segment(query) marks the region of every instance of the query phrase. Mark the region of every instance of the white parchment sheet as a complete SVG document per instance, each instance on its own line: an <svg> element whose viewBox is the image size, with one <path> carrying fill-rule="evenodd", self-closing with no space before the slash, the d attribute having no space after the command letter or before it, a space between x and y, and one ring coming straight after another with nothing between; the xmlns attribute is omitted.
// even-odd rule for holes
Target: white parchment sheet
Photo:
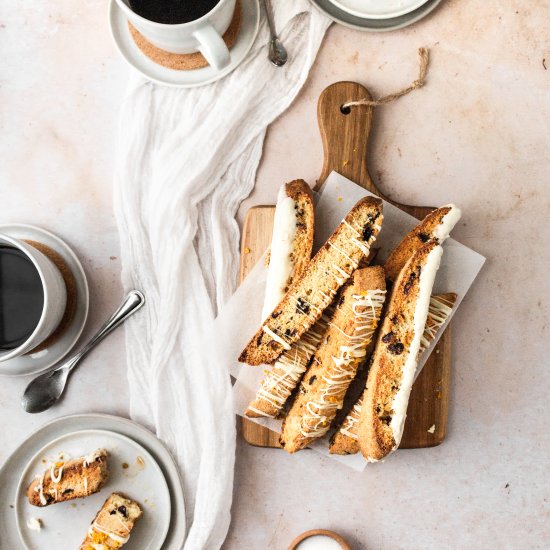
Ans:
<svg viewBox="0 0 550 550"><path fill-rule="evenodd" d="M211 334L216 334L215 345L210 338L207 349L212 350L236 380L233 390L234 394L235 412L241 416L257 390L264 376L264 367L252 366L238 363L237 358L248 341L257 330L262 322L261 315L267 271L262 258L234 294L215 321ZM322 245L357 201L370 193L334 171L327 179L317 198L315 210L315 251ZM485 257L449 238L444 245L444 253L435 283L434 293L454 292L459 296L447 323L454 314L485 261ZM385 201L383 207L384 219L381 231L373 246L381 248L375 263L379 264L383 262L391 250L419 221ZM311 446L317 451L356 470L363 470L367 463L360 454L347 456L329 455L326 438ZM280 431L281 420L260 418L251 420L276 431ZM422 368L443 330L440 330L430 347L420 358L417 373Z"/></svg>

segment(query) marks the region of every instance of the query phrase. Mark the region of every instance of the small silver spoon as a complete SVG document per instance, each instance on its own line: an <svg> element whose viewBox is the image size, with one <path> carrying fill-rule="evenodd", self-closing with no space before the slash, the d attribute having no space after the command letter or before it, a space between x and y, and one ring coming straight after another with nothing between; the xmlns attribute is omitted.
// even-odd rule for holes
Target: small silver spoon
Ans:
<svg viewBox="0 0 550 550"><path fill-rule="evenodd" d="M83 357L117 327L145 304L145 299L141 291L133 290L127 296L122 304L92 338L82 350L60 366L37 377L29 383L22 397L22 406L28 413L37 413L42 412L53 406L63 393L69 374L78 364Z"/></svg>
<svg viewBox="0 0 550 550"><path fill-rule="evenodd" d="M271 3L271 0L264 0L264 4L269 28L270 30L271 38L269 48L269 58L272 63L277 66L282 66L287 62L288 56L286 49L279 39L276 32Z"/></svg>

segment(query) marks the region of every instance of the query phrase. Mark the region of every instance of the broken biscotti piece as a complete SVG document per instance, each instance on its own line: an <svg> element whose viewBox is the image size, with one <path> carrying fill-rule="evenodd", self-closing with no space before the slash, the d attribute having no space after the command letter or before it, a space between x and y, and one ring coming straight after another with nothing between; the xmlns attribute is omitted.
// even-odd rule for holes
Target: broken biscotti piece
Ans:
<svg viewBox="0 0 550 550"><path fill-rule="evenodd" d="M117 549L127 543L135 523L139 519L142 514L142 510L136 502L129 499L118 493L113 493L105 502L90 526L88 533L84 541L80 546L80 550L102 550Z"/></svg>
<svg viewBox="0 0 550 550"><path fill-rule="evenodd" d="M359 452L358 431L358 426L362 408L362 398L359 398L339 428L334 434L331 439L329 450L331 454L338 454L342 455L355 454ZM425 328L423 333L419 353L419 357L424 352L435 337L448 317L456 300L457 295L453 293L439 294L431 296L428 316Z"/></svg>
<svg viewBox="0 0 550 550"><path fill-rule="evenodd" d="M369 370L358 429L360 449L363 454L369 461L379 460L395 450L401 441L409 397L415 373L419 351L428 313L431 293L443 250L441 246L434 240L422 246L409 260L399 275L394 285L386 313L379 334Z"/></svg>
<svg viewBox="0 0 550 550"><path fill-rule="evenodd" d="M275 418L280 415L289 397L298 384L309 363L311 358L322 340L328 328L328 318L330 305L317 323L286 351L281 356L266 375L254 399L245 411L245 415L249 417L259 417L263 416Z"/></svg>
<svg viewBox="0 0 550 550"><path fill-rule="evenodd" d="M41 507L60 502L88 496L99 491L108 478L107 453L106 449L100 449L89 455L70 460L66 462L58 461L51 464L48 470L34 479L27 489L27 496L31 505Z"/></svg>
<svg viewBox="0 0 550 550"><path fill-rule="evenodd" d="M461 212L459 208L452 204L435 209L430 213L411 231L407 234L395 249L391 252L384 265L386 272L386 276L390 281L394 281L398 278L399 273L411 256L424 244L433 239L440 245L449 237L450 233L461 216Z"/></svg>
<svg viewBox="0 0 550 550"><path fill-rule="evenodd" d="M373 338L385 299L385 275L382 267L376 266L357 270L338 296L336 307L323 341L315 353L312 361L302 381L294 402L284 421L280 440L285 450L292 453L304 448L314 439L323 436L328 430L338 410L342 408L345 394L359 367L367 353L367 349Z"/></svg>
<svg viewBox="0 0 550 550"><path fill-rule="evenodd" d="M304 275L293 284L284 298L265 321L260 329L252 338L240 355L239 361L254 365L272 363L307 331L312 327L332 301L339 288L347 281L360 262L369 255L370 246L380 231L382 220L382 200L371 197L365 197L358 202L311 261Z"/></svg>
<svg viewBox="0 0 550 550"><path fill-rule="evenodd" d="M293 281L301 277L310 261L312 252L314 232L314 209L311 189L304 180L296 180L282 185L279 191L275 212L270 252L262 319L268 316L283 298Z"/></svg>

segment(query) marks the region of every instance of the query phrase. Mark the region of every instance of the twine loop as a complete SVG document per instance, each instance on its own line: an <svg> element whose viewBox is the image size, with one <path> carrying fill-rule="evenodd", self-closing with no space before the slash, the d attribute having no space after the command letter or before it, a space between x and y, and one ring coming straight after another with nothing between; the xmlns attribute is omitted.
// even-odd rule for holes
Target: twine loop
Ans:
<svg viewBox="0 0 550 550"><path fill-rule="evenodd" d="M369 106L380 106L392 102L409 93L424 86L429 64L429 49L422 47L418 49L419 61L419 71L418 78L411 83L408 87L378 99L372 100L366 98L361 100L351 101L343 104L340 108L345 109L354 106L358 106L362 105Z"/></svg>

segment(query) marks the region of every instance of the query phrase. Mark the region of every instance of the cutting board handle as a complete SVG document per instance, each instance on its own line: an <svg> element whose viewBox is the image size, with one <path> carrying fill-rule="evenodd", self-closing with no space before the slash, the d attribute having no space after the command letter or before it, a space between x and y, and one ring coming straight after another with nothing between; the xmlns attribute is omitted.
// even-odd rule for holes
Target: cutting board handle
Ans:
<svg viewBox="0 0 550 550"><path fill-rule="evenodd" d="M356 82L336 82L329 86L321 93L318 103L318 121L324 149L324 165L315 189L318 190L331 172L335 171L374 193L381 195L370 177L367 166L368 160L368 141L372 123L373 107L363 105L341 108L345 103L367 98L371 100L371 95L365 87Z"/></svg>

